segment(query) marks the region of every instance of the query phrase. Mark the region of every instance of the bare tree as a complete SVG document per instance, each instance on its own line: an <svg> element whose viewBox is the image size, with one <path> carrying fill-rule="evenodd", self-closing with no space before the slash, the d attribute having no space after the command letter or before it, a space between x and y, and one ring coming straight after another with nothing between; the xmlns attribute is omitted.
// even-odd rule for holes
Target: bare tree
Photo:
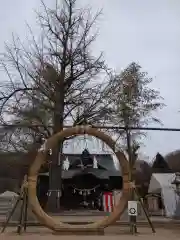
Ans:
<svg viewBox="0 0 180 240"><path fill-rule="evenodd" d="M6 53L2 61L2 65L8 76L10 81L2 90L0 99L1 103L2 123L7 117L13 119L14 124L20 124L25 126L39 124L43 127L30 126L24 129L18 129L19 137L25 131L31 143L35 132L46 137L61 130L65 122L73 123L84 117L93 122L97 121L108 113L108 109L105 97L108 81L100 83L100 79L103 73L107 74L107 68L101 55L95 58L91 54L91 46L96 37L97 32L93 32L93 27L100 12L92 17L89 9L77 9L74 0L63 1L66 4L55 10L49 9L43 2L44 14L38 13L38 19L40 24L41 34L41 41L37 41L32 32L32 39L27 42L32 44L30 48L24 46L19 39L14 37L12 46L6 46ZM15 139L15 143L17 138L9 137L12 132L12 127L9 132L6 127L6 139ZM53 125L52 129L46 126Z"/></svg>
<svg viewBox="0 0 180 240"><path fill-rule="evenodd" d="M93 27L100 13L100 11L93 17L89 9L78 9L76 5L76 0L64 0L64 4L56 9L50 9L42 2L44 9L44 13L38 13L38 17L41 33L39 40L31 33L31 40L28 40L28 46L24 45L19 38L13 37L13 41L11 46L6 46L6 52L1 62L3 67L9 78L9 82L2 86L0 99L1 123L13 123L16 127L6 127L1 129L1 147L4 148L6 144L10 144L10 150L14 149L15 151L24 149L28 152L37 136L43 135L47 137L63 129L64 124L68 122L75 123L81 119L85 118L89 121L97 122L100 120L101 124L105 115L107 115L109 110L106 95L108 88L108 81L103 81L108 74L108 70L101 55L95 58L92 54L92 44L96 37L97 33L93 31ZM62 144L60 142L58 147L53 150L53 165L57 166L59 153ZM55 184L59 181L54 178L50 188L58 188ZM17 124L25 126L17 128ZM47 126L52 124L52 128ZM55 176L59 172L52 174ZM42 125L38 128L37 124Z"/></svg>
<svg viewBox="0 0 180 240"><path fill-rule="evenodd" d="M145 126L151 122L160 123L160 120L153 116L155 112L163 107L162 98L159 92L151 88L150 85L153 79L149 77L147 73L141 71L141 67L137 64L133 62L124 70L120 74L115 76L112 83L111 89L109 92L110 96L109 97L114 104L112 105L114 116L112 119L115 125L130 127L141 127ZM133 131L131 133L133 141L133 147L135 151L138 149L139 141L143 133L139 131ZM120 138L121 137L125 136L125 141L126 139L125 131L123 135L121 130ZM113 90L114 94L111 93Z"/></svg>
<svg viewBox="0 0 180 240"><path fill-rule="evenodd" d="M117 94L111 95L114 101L114 105L112 107L116 116L114 119L114 123L116 124L125 126L126 130L119 135L123 138L124 136L126 149L129 159L129 180L138 183L137 175L138 173L137 170L134 177L133 168L137 166L135 164L137 159L137 151L140 147L138 141L141 133L137 131L134 134L128 127L141 127L147 124L151 120L158 122L160 121L154 118L152 114L156 110L163 106L163 105L160 101L161 98L159 92L152 89L148 86L153 80L147 76L147 73L141 71L141 67L133 62L127 68L114 78L112 90ZM147 191L147 186L143 186L142 182L140 187L139 185L139 190L141 190L141 195ZM135 196L133 189L131 192L131 199L134 200ZM130 221L133 222L133 218L130 218Z"/></svg>

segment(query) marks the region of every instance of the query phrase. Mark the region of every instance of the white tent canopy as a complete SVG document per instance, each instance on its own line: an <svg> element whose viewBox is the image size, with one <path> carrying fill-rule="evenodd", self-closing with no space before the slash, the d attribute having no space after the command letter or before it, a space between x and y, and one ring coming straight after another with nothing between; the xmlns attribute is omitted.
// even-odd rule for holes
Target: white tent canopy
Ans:
<svg viewBox="0 0 180 240"><path fill-rule="evenodd" d="M152 174L152 175L150 183L148 192L151 193L161 193L161 189L163 188L167 188L172 187L170 188L175 188L175 186L171 184L174 180L175 179L175 175L174 173L170 174L172 173L156 173Z"/></svg>
<svg viewBox="0 0 180 240"><path fill-rule="evenodd" d="M180 213L177 209L180 201L180 197L177 194L175 190L176 190L176 186L172 184L175 178L175 174L173 173L158 173L156 174L152 174L148 192L151 193L160 193L163 201L164 203L166 214L167 217L173 217L178 214L179 216L180 214Z"/></svg>

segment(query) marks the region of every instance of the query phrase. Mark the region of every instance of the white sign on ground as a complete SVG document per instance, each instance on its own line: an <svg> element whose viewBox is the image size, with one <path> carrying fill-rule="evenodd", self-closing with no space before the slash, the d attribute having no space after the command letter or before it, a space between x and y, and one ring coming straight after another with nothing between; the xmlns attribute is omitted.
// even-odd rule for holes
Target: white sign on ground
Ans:
<svg viewBox="0 0 180 240"><path fill-rule="evenodd" d="M131 216L137 216L137 201L128 201L128 215Z"/></svg>

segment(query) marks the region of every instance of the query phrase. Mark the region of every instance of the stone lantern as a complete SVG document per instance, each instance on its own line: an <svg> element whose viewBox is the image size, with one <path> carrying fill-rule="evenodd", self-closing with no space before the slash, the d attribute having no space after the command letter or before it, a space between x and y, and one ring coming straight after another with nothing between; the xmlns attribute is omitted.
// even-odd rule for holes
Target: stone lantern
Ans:
<svg viewBox="0 0 180 240"><path fill-rule="evenodd" d="M175 190L178 196L180 196L180 174L178 171L178 174L177 172L174 180L171 184L175 185L176 189L177 190Z"/></svg>

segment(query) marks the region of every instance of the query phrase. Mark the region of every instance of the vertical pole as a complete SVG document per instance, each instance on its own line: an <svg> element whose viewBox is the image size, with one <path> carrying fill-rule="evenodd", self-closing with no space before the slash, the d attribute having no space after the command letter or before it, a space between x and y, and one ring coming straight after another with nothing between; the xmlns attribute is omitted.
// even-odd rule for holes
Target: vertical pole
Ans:
<svg viewBox="0 0 180 240"><path fill-rule="evenodd" d="M129 181L132 182L133 182L133 174L132 172L134 163L133 158L132 150L131 145L131 137L130 132L127 126L126 127L126 136L127 144L127 148L129 159ZM136 216L130 216L130 232L133 234L137 233L136 218ZM133 188L130 189L131 193L131 200L133 201L135 200L135 196Z"/></svg>
<svg viewBox="0 0 180 240"><path fill-rule="evenodd" d="M23 190L22 195L22 204L21 208L19 221L17 229L17 232L20 236L22 228L22 227L24 224L24 215L25 201L25 193L23 188L22 192Z"/></svg>
<svg viewBox="0 0 180 240"><path fill-rule="evenodd" d="M24 217L24 230L25 232L27 227L28 213L28 192L27 191L29 190L25 189L25 202Z"/></svg>
<svg viewBox="0 0 180 240"><path fill-rule="evenodd" d="M60 204L62 193L62 178L63 162L64 159L63 154L63 145L64 141L63 140L60 144L60 151L58 157L58 164L60 179L59 178L60 183L59 187L57 189L57 208L61 210L62 210L61 207L61 202Z"/></svg>
<svg viewBox="0 0 180 240"><path fill-rule="evenodd" d="M57 213L61 211L60 201L62 193L62 169L63 157L62 153L63 149L63 143L61 143L60 152L58 148L51 151L55 153L58 149L58 162L54 163L53 162L53 158L52 161L49 171L49 184L48 199L47 210L52 213ZM52 154L51 156L52 158L56 156L56 155Z"/></svg>

